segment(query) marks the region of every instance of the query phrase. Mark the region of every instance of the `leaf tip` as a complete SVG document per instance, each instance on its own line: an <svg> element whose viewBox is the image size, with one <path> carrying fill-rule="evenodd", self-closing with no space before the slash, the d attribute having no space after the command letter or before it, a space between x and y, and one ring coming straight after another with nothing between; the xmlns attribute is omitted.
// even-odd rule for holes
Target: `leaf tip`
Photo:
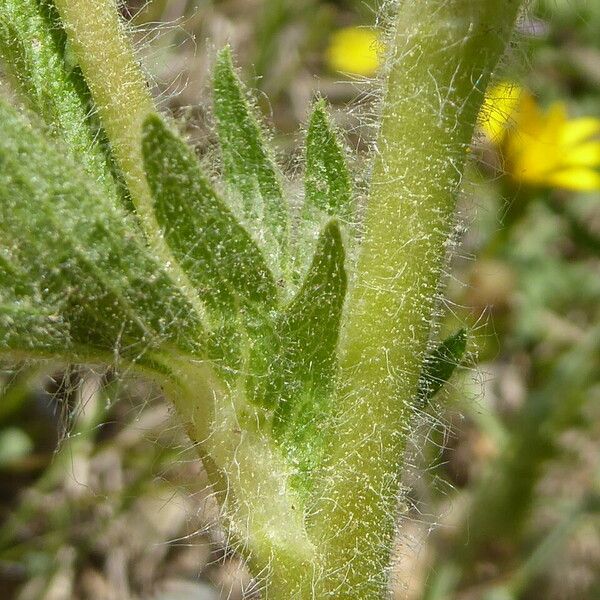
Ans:
<svg viewBox="0 0 600 600"><path fill-rule="evenodd" d="M465 353L467 345L468 337L468 332L466 327L462 327L454 334L448 339L453 341L451 353L461 359Z"/></svg>
<svg viewBox="0 0 600 600"><path fill-rule="evenodd" d="M217 79L224 74L234 74L234 68L233 51L231 45L227 44L218 51L216 56L214 76Z"/></svg>
<svg viewBox="0 0 600 600"><path fill-rule="evenodd" d="M329 119L327 102L321 97L317 97L313 103L308 125L309 136L316 128L321 130L329 128Z"/></svg>
<svg viewBox="0 0 600 600"><path fill-rule="evenodd" d="M142 124L142 141L144 145L149 141L155 138L166 130L168 130L161 116L156 113L150 113L144 120Z"/></svg>

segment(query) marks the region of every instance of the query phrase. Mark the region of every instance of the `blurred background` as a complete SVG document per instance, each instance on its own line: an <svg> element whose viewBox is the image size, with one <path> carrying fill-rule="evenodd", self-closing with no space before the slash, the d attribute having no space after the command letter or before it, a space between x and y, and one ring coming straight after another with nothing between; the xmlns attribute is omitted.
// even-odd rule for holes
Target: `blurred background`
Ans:
<svg viewBox="0 0 600 600"><path fill-rule="evenodd" d="M470 331L468 359L416 425L404 476L412 489L403 505L394 571L396 600L594 600L600 598L600 7L598 0L532 0L483 108L460 201L455 250L448 278L448 299L440 309L445 333L466 325ZM254 598L251 580L214 523L215 511L193 452L158 391L147 384L125 380L108 368L0 365L0 598L10 600L205 600ZM210 118L210 69L215 50L230 42L245 81L256 90L256 105L268 123L278 155L294 186L302 155L302 131L311 101L318 92L327 99L351 154L358 193L363 194L380 86L373 78L384 41L377 29L380 4L369 0L132 0L123 6L160 105L184 129L208 164L213 160L215 139Z"/></svg>

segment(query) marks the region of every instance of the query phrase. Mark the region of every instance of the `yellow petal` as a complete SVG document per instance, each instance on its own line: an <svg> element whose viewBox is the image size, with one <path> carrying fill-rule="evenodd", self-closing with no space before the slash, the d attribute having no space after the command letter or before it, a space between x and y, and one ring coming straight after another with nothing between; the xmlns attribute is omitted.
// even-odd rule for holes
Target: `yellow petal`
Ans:
<svg viewBox="0 0 600 600"><path fill-rule="evenodd" d="M564 125L561 137L561 143L566 146L573 145L600 135L600 119L589 117L584 117L570 120Z"/></svg>
<svg viewBox="0 0 600 600"><path fill-rule="evenodd" d="M541 110L534 97L529 92L524 92L521 97L518 108L515 114L514 135L526 135L535 140L539 139L544 134L545 124L545 120Z"/></svg>
<svg viewBox="0 0 600 600"><path fill-rule="evenodd" d="M600 189L600 140L592 140L596 136L600 136L600 119L588 117L568 120L566 106L562 101L552 104L546 111L542 111L534 97L526 91L522 91L519 102L518 109L514 111L514 122L511 128L506 130L501 148L505 162L507 172L514 180L526 185L558 187L573 190L593 190Z"/></svg>
<svg viewBox="0 0 600 600"><path fill-rule="evenodd" d="M600 171L597 171L583 167L579 168L573 167L553 173L548 176L547 184L551 186L577 191L591 191L600 189Z"/></svg>
<svg viewBox="0 0 600 600"><path fill-rule="evenodd" d="M549 133L552 132L552 138L558 141L561 131L563 131L567 124L567 114L566 105L562 102L554 102L548 109L545 116L545 128Z"/></svg>
<svg viewBox="0 0 600 600"><path fill-rule="evenodd" d="M588 142L571 148L567 147L564 148L564 157L562 163L563 165L571 167L600 167L600 142Z"/></svg>
<svg viewBox="0 0 600 600"><path fill-rule="evenodd" d="M513 82L503 81L491 87L488 91L485 98L478 117L480 127L489 139L493 142L499 142L503 136L506 127L516 111L523 93L523 89Z"/></svg>
<svg viewBox="0 0 600 600"><path fill-rule="evenodd" d="M379 66L382 46L378 32L371 28L349 27L337 31L332 35L326 54L327 63L330 69L351 74L370 76L376 73Z"/></svg>

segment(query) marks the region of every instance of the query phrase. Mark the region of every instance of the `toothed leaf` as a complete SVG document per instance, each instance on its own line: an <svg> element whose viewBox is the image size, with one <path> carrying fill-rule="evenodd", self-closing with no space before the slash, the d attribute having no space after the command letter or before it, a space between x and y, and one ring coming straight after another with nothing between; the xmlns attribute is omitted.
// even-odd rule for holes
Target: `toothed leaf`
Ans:
<svg viewBox="0 0 600 600"><path fill-rule="evenodd" d="M320 101L315 104L309 123L306 141L305 202L304 213L310 215L315 209L347 222L353 220L353 198L351 181L342 147L329 121L324 102Z"/></svg>
<svg viewBox="0 0 600 600"><path fill-rule="evenodd" d="M166 343L189 352L199 350L202 329L191 307L147 250L126 214L105 197L58 147L49 142L12 108L0 101L0 321L0 352L52 350L65 357L82 350L87 354L137 360L148 350Z"/></svg>
<svg viewBox="0 0 600 600"><path fill-rule="evenodd" d="M226 48L218 54L214 75L214 109L223 161L224 177L231 196L241 200L243 212L250 222L257 223L263 234L277 243L284 255L287 247L288 225L288 216L287 207L284 200L278 171L266 145L263 133L247 101L245 89L234 71L230 50Z"/></svg>
<svg viewBox="0 0 600 600"><path fill-rule="evenodd" d="M143 144L144 161L149 184L154 198L156 218L163 231L167 243L203 299L213 307L232 307L240 303L244 305L259 305L269 308L275 305L277 293L274 281L261 252L248 233L236 220L232 213L218 197L201 171L199 163L191 148L165 126L159 116L149 116L144 125Z"/></svg>
<svg viewBox="0 0 600 600"><path fill-rule="evenodd" d="M270 335L265 335L255 353L251 369L256 376L249 380L249 396L254 402L274 409L273 429L282 434L291 421L300 421L305 424L294 428L299 433L304 426L314 422L314 417L319 411L319 402L324 400L332 384L335 366L335 353L338 337L341 312L346 290L345 254L338 223L332 221L324 229L319 238L313 260L302 286L294 299L283 312Z"/></svg>
<svg viewBox="0 0 600 600"><path fill-rule="evenodd" d="M455 369L460 363L466 351L467 337L467 333L465 329L461 329L440 343L434 351L426 357L420 378L417 398L420 405L424 406L435 396L445 383L449 380Z"/></svg>

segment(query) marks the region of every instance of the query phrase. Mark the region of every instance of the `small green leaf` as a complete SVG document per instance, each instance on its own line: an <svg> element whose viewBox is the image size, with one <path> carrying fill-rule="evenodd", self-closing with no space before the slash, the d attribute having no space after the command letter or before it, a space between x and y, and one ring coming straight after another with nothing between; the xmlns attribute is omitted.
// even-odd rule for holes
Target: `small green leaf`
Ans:
<svg viewBox="0 0 600 600"><path fill-rule="evenodd" d="M315 105L309 123L306 141L305 201L304 214L310 214L315 210L324 212L331 216L336 217L346 222L352 221L354 217L353 197L351 181L342 147L329 121L324 101L320 100Z"/></svg>
<svg viewBox="0 0 600 600"><path fill-rule="evenodd" d="M458 331L441 342L433 352L426 357L421 375L419 379L417 398L420 406L424 407L450 378L456 368L460 363L466 351L467 337L467 331L463 328Z"/></svg>
<svg viewBox="0 0 600 600"><path fill-rule="evenodd" d="M200 322L194 311L145 246L130 218L92 183L58 147L48 141L11 107L0 101L0 328L0 353L23 352L31 354L48 351L67 357L77 350L94 356L125 357L128 361L140 359L149 350L168 344L189 353L200 351L203 338Z"/></svg>
<svg viewBox="0 0 600 600"><path fill-rule="evenodd" d="M186 143L169 130L157 115L151 115L144 124L143 145L144 162L149 184L154 198L156 217L171 250L198 290L200 297L213 307L232 307L240 303L246 306L257 305L270 308L276 304L277 290L272 276L259 249L248 233L236 220L231 212L217 196L202 173L196 156Z"/></svg>
<svg viewBox="0 0 600 600"><path fill-rule="evenodd" d="M247 379L248 398L255 403L273 410L272 425L275 438L295 470L293 484L301 494L310 493L314 481L310 475L321 461L324 448L324 421L331 400L337 365L336 354L342 310L347 284L344 247L338 223L333 221L326 225L319 238L313 260L300 290L271 329L266 331L255 348L249 365L252 376Z"/></svg>
<svg viewBox="0 0 600 600"><path fill-rule="evenodd" d="M276 242L284 257L287 251L288 225L288 211L284 199L278 171L265 143L263 132L252 112L246 97L246 93L233 68L230 48L225 48L218 54L214 74L214 108L223 161L224 175L230 197L241 199L244 216L253 224L258 224L262 235Z"/></svg>
<svg viewBox="0 0 600 600"><path fill-rule="evenodd" d="M273 425L276 432L282 432L292 420L304 420L309 424L320 408L317 404L326 397L334 379L336 351L342 307L345 296L347 282L344 264L345 256L339 225L333 220L324 229L318 241L314 257L303 284L296 296L283 312L270 333L265 334L255 349L250 369L254 376L248 379L249 399L258 404L275 410Z"/></svg>

